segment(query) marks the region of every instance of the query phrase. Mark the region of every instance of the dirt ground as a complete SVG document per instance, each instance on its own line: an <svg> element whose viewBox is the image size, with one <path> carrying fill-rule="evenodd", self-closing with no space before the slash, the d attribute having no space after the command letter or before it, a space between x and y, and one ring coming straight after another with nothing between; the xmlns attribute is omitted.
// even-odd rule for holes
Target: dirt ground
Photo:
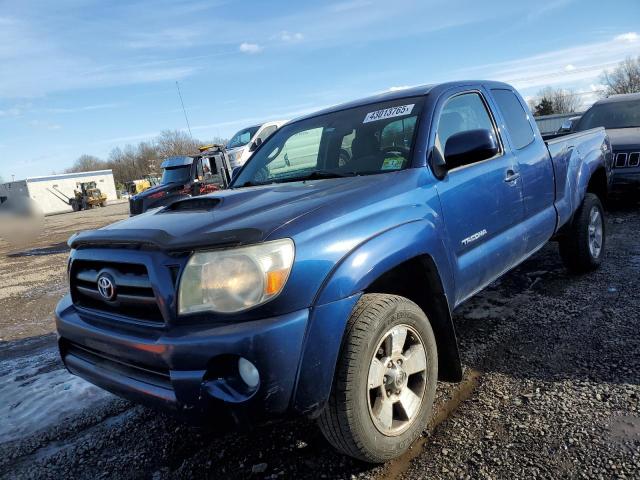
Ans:
<svg viewBox="0 0 640 480"><path fill-rule="evenodd" d="M173 418L117 398L65 372L56 354L52 309L66 290L66 238L76 230L96 227L127 217L126 204L104 209L46 218L44 233L33 243L19 248L0 243L0 478L172 478L640 478L640 295L640 204L614 206L607 223L609 233L606 262L598 272L576 278L563 269L553 243L458 309L454 316L465 367L465 380L459 384L439 384L434 416L421 437L402 458L381 466L366 465L335 453L309 421L302 419L245 432L226 433L216 422L198 430Z"/></svg>
<svg viewBox="0 0 640 480"><path fill-rule="evenodd" d="M9 243L0 238L0 341L10 341L50 333L55 329L52 314L55 305L67 290L66 273L66 260L68 256L67 240L74 232L97 228L129 217L128 203L118 203L102 208L45 217L42 232L38 237L25 244L17 245Z"/></svg>

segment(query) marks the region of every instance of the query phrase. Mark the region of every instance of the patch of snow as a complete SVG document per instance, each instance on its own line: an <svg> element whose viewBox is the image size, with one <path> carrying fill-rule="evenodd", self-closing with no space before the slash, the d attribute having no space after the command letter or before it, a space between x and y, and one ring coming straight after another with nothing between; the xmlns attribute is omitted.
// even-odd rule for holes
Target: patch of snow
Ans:
<svg viewBox="0 0 640 480"><path fill-rule="evenodd" d="M62 364L59 358L57 349L50 348L35 355L5 360L0 365L0 443L27 437L52 425L60 423L65 419L79 413L95 404L113 396L107 392L69 373Z"/></svg>

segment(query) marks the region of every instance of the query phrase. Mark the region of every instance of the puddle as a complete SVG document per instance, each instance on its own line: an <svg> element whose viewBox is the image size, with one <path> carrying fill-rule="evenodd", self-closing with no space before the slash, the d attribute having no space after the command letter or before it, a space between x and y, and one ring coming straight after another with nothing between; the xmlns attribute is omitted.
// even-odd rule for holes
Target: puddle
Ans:
<svg viewBox="0 0 640 480"><path fill-rule="evenodd" d="M35 248L19 252L11 253L6 257L13 258L50 255L66 253L69 251L69 248L65 242L61 242L61 243L53 245L49 247Z"/></svg>
<svg viewBox="0 0 640 480"><path fill-rule="evenodd" d="M621 443L632 443L640 441L640 416L620 415L612 418L609 424L609 431L610 437L614 442Z"/></svg>
<svg viewBox="0 0 640 480"><path fill-rule="evenodd" d="M5 360L0 365L0 443L27 437L39 431L60 423L66 418L75 415L96 403L112 397L112 395L67 372L60 361L56 348L49 348L35 355Z"/></svg>

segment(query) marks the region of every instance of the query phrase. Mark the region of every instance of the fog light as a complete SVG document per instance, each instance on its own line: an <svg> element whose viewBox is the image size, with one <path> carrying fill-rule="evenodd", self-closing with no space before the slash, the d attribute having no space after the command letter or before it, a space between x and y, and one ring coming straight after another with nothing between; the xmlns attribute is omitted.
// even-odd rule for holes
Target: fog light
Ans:
<svg viewBox="0 0 640 480"><path fill-rule="evenodd" d="M242 357L240 357L238 361L238 368L240 376L245 383L246 383L248 387L253 388L257 387L259 382L259 373L256 367L248 360Z"/></svg>

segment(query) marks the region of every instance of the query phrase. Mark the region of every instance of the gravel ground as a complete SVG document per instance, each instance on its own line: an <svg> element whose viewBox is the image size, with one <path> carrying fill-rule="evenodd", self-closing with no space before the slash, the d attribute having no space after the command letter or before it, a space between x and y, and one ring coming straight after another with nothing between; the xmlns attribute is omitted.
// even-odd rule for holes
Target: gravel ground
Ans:
<svg viewBox="0 0 640 480"><path fill-rule="evenodd" d="M459 384L440 384L434 417L423 435L403 457L380 467L353 461L334 452L311 422L300 420L225 435L223 424L196 429L166 415L120 400L64 372L55 353L55 339L46 320L23 339L0 342L0 478L151 478L155 480L191 478L592 478L640 478L640 300L636 294L640 280L640 220L637 207L615 209L608 220L609 242L605 266L595 273L580 277L569 276L562 267L553 243L457 310L455 317L465 368L465 380ZM2 304L5 312L31 319L30 312L17 302ZM49 267L65 261L62 254Z"/></svg>
<svg viewBox="0 0 640 480"><path fill-rule="evenodd" d="M0 238L0 328L0 341L14 340L52 332L55 327L52 315L53 310L60 297L67 291L66 274L66 261L68 254L67 240L75 231L100 227L128 217L128 203L115 203L103 208L45 217L41 234L26 244L14 245Z"/></svg>

